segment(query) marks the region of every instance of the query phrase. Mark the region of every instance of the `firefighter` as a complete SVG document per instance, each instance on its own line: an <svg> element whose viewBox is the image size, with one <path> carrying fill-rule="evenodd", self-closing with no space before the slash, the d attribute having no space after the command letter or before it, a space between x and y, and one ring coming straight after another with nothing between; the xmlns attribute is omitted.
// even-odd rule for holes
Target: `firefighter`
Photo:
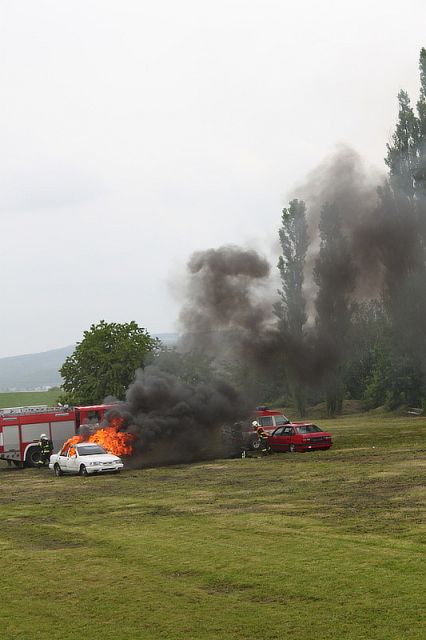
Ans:
<svg viewBox="0 0 426 640"><path fill-rule="evenodd" d="M40 467L46 464L46 462L49 462L50 456L53 450L53 445L52 441L48 438L46 434L41 434L40 437L39 442L40 454L40 458L38 462L38 466Z"/></svg>
<svg viewBox="0 0 426 640"><path fill-rule="evenodd" d="M259 448L263 455L267 455L271 451L270 447L268 443L267 434L263 427L259 425L259 424L256 420L251 423L257 434L260 444Z"/></svg>

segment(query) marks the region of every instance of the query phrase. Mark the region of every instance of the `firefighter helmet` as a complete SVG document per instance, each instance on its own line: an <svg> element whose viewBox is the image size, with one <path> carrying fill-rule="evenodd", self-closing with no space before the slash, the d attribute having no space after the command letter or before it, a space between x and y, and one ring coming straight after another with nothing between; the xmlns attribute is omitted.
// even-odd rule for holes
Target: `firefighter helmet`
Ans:
<svg viewBox="0 0 426 640"><path fill-rule="evenodd" d="M46 440L48 439L46 434L41 434L40 437L40 439L46 439Z"/></svg>
<svg viewBox="0 0 426 640"><path fill-rule="evenodd" d="M255 420L252 422L252 426L256 428L260 426L257 420Z"/></svg>

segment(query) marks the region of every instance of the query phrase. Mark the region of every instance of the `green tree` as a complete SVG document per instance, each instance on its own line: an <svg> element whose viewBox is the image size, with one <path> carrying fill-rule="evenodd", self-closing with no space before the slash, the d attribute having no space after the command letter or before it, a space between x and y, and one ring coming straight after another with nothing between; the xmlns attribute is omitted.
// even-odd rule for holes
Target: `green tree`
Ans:
<svg viewBox="0 0 426 640"><path fill-rule="evenodd" d="M383 305L380 300L370 300L354 304L348 336L350 347L345 358L344 371L344 382L346 391L352 399L363 400L367 385L371 382L372 371L376 364L375 350L380 339L389 328L388 321Z"/></svg>
<svg viewBox="0 0 426 640"><path fill-rule="evenodd" d="M343 363L346 355L352 309L350 302L350 295L354 289L356 272L351 257L348 243L342 232L340 212L336 205L325 204L322 209L319 228L321 240L321 245L314 271L314 279L319 288L316 300L317 320L317 352L327 371L325 381L326 403L329 416L341 411L344 394L343 375Z"/></svg>
<svg viewBox="0 0 426 640"><path fill-rule="evenodd" d="M414 112L411 106L409 97L407 92L401 90L398 95L399 109L398 120L395 131L392 137L392 143L387 145L388 152L385 161L389 168L391 184L400 189L409 196L414 195L414 174L418 167L420 138L419 121Z"/></svg>
<svg viewBox="0 0 426 640"><path fill-rule="evenodd" d="M419 126L419 134L423 142L423 146L422 151L425 152L424 146L424 142L426 139L426 49L422 47L420 54L419 66L420 70L420 95L419 99L417 103L417 107Z"/></svg>
<svg viewBox="0 0 426 640"><path fill-rule="evenodd" d="M420 70L420 96L417 105L419 136L419 153L418 166L414 174L416 192L422 197L423 202L426 195L426 49L422 47L420 54L419 66Z"/></svg>
<svg viewBox="0 0 426 640"><path fill-rule="evenodd" d="M279 293L281 299L275 307L275 312L279 320L280 329L284 336L284 343L297 346L291 349L292 353L298 352L297 345L302 345L304 340L303 329L307 319L303 290L305 261L308 244L308 236L306 218L306 207L304 202L294 199L289 204L289 208L284 208L282 212L282 223L279 231L279 235L282 252L278 262L278 267L280 274L282 287ZM287 377L289 381L294 402L299 413L303 417L306 410L306 389L302 380L298 379L289 354L287 362Z"/></svg>
<svg viewBox="0 0 426 640"><path fill-rule="evenodd" d="M158 339L153 339L145 329L138 326L136 322L124 323L108 323L102 320L97 324L93 324L88 331L84 332L82 341L78 343L72 355L67 357L59 372L64 380L63 387L68 402L75 404L94 404L102 402L107 396L114 396L119 399L124 399L126 390L133 379L136 369L142 367L147 354L159 346Z"/></svg>
<svg viewBox="0 0 426 640"><path fill-rule="evenodd" d="M382 384L379 379L386 375L387 395L385 402L388 406L395 406L399 398L404 402L417 402L420 395L426 393L426 334L423 330L426 307L426 155L426 50L422 47L419 60L420 78L420 95L417 104L417 116L411 107L408 94L402 90L399 94L399 116L386 159L389 169L389 182L379 191L380 203L377 214L381 216L398 241L394 246L385 243L381 256L385 269L384 301L390 321L389 339L381 347L381 358L377 359L375 370L377 375L371 379L367 396L371 399ZM387 367L382 363L391 363Z"/></svg>
<svg viewBox="0 0 426 640"><path fill-rule="evenodd" d="M413 358L395 349L394 341L390 339L389 333L385 332L378 340L373 352L374 363L364 396L364 403L367 410L384 405L387 410L392 410L402 405L421 406L423 397L423 374L420 364L415 362Z"/></svg>
<svg viewBox="0 0 426 640"><path fill-rule="evenodd" d="M306 322L305 299L303 294L304 270L306 253L308 246L308 238L306 218L306 207L304 202L295 199L290 202L289 207L282 210L282 224L279 230L279 235L282 252L278 264L282 285L280 292L281 303L281 313L280 317L290 332L301 337L303 331L303 327Z"/></svg>

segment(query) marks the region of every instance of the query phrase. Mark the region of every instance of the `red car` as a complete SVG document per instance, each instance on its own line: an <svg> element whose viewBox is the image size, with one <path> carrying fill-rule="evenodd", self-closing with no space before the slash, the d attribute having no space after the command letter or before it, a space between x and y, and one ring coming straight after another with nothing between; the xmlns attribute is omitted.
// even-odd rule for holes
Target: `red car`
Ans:
<svg viewBox="0 0 426 640"><path fill-rule="evenodd" d="M324 431L319 427L313 424L299 423L292 423L276 428L268 438L268 442L272 450L276 452L284 451L297 452L295 451L303 452L311 450L324 449L329 449L332 445L332 437L330 433Z"/></svg>

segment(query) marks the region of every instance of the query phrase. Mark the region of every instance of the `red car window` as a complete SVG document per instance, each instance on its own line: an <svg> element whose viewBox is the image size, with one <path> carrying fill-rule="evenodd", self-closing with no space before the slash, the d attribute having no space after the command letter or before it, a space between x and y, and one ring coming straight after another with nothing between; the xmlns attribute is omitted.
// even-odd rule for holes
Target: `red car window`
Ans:
<svg viewBox="0 0 426 640"><path fill-rule="evenodd" d="M305 425L298 428L298 432L302 434L304 434L322 432L322 429L321 429L315 425Z"/></svg>

